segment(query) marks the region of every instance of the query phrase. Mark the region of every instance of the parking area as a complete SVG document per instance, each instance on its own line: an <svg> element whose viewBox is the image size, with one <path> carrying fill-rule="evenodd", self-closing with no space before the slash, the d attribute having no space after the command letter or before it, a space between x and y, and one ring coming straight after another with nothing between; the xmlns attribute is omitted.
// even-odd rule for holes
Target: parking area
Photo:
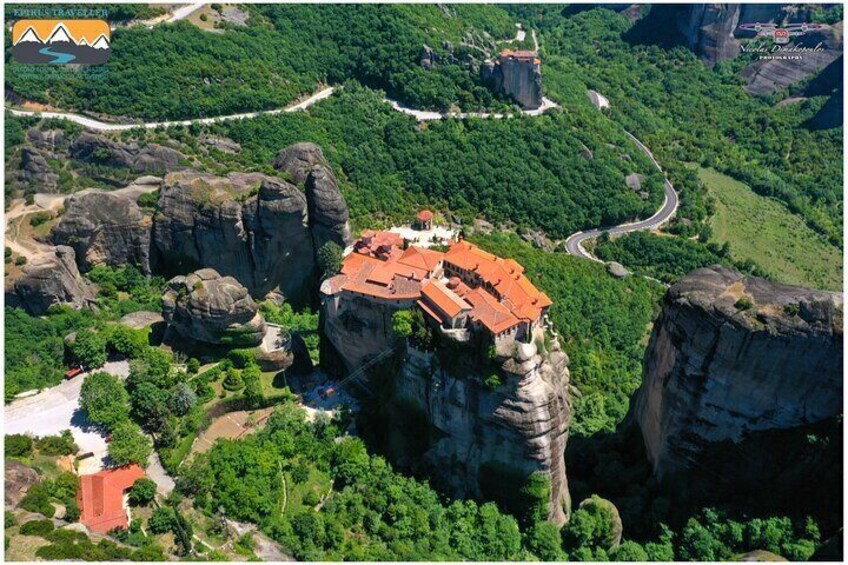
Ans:
<svg viewBox="0 0 848 565"><path fill-rule="evenodd" d="M4 407L4 434L26 434L34 436L58 435L63 429L70 429L82 455L91 451L94 456L81 461L80 474L95 473L103 468L103 460L107 455L107 445L104 435L97 429L90 426L79 406L79 399L82 383L87 372L53 387L44 390L37 394L16 400ZM107 372L123 379L129 375L129 363L125 361L109 362L97 371Z"/></svg>

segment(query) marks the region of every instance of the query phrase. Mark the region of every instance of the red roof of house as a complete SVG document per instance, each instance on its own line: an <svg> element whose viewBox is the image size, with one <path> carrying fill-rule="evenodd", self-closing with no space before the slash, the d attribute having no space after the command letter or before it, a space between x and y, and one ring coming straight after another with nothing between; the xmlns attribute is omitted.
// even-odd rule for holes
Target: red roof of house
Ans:
<svg viewBox="0 0 848 565"><path fill-rule="evenodd" d="M500 58L514 58L523 61L533 61L534 64L540 64L540 60L535 51L529 50L517 50L505 49L500 52Z"/></svg>
<svg viewBox="0 0 848 565"><path fill-rule="evenodd" d="M145 476L143 469L137 463L117 468L108 469L92 475L87 475L80 477L80 487L77 497L77 502L81 511L80 521L92 531L105 534L116 528L128 528L127 515L123 502L124 492L130 488L136 480Z"/></svg>
<svg viewBox="0 0 848 565"><path fill-rule="evenodd" d="M433 212L429 211L431 210L424 210L420 211L417 216L418 220L423 221L429 221L433 219Z"/></svg>

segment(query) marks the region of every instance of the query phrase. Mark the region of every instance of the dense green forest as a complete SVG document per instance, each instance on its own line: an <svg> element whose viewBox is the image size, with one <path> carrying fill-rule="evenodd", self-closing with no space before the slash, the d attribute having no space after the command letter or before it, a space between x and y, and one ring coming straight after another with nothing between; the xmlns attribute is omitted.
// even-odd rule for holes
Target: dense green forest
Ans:
<svg viewBox="0 0 848 565"><path fill-rule="evenodd" d="M732 64L719 65L711 70L684 46L671 49L629 43L624 37L633 25L625 16L606 9L586 10L563 18L560 7L523 7L519 13L540 30L546 89L553 97L567 101L574 95L570 83L578 81L605 94L611 101L613 117L650 147L663 165L694 161L738 178L759 193L778 198L836 245L842 245L842 128L812 131L804 125L821 107L827 98L815 97L796 105L773 107L780 97L757 97L746 94ZM672 183L679 184L672 173Z"/></svg>
<svg viewBox="0 0 848 565"><path fill-rule="evenodd" d="M244 7L252 13L247 28L237 28L214 36L186 22L153 27L136 26L114 30L107 80L95 80L69 69L57 84L56 72L47 77L26 73L26 67L7 60L7 86L26 99L54 103L65 108L154 120L218 115L283 106L303 93L312 92L319 83L338 83L350 78L388 90L390 94L412 105L445 109L457 103L464 108L491 105L494 95L481 85L477 74L466 70L467 56L473 55L478 62L501 41L515 36L515 22L504 12L483 6L319 5L257 5ZM418 63L423 45L429 45L444 61L425 71Z"/></svg>

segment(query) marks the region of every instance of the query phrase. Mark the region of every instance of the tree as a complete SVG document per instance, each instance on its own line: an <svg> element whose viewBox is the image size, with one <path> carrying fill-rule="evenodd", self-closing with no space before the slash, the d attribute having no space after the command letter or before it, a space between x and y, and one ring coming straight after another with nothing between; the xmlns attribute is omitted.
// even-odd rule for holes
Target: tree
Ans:
<svg viewBox="0 0 848 565"><path fill-rule="evenodd" d="M648 560L648 555L644 548L636 542L627 540L623 542L616 548L610 552L610 556L614 561L637 562L644 562Z"/></svg>
<svg viewBox="0 0 848 565"><path fill-rule="evenodd" d="M198 373L201 365L197 358L191 357L187 362L186 368L188 373L193 375Z"/></svg>
<svg viewBox="0 0 848 565"><path fill-rule="evenodd" d="M129 497L130 502L136 505L142 506L151 503L154 499L156 493L157 487L156 483L152 480L147 478L138 478L133 484L130 490Z"/></svg>
<svg viewBox="0 0 848 565"><path fill-rule="evenodd" d="M413 316L411 310L399 310L394 313L392 317L392 327L394 336L400 340L404 340L411 336L413 332Z"/></svg>
<svg viewBox="0 0 848 565"><path fill-rule="evenodd" d="M341 270L343 255L343 248L333 241L328 241L321 246L318 250L316 256L318 266L323 276L328 277L336 274Z"/></svg>
<svg viewBox="0 0 848 565"><path fill-rule="evenodd" d="M264 395L260 381L261 375L258 365L251 365L242 371L242 377L245 385L243 393L249 406L255 408L261 406L264 401Z"/></svg>
<svg viewBox="0 0 848 565"><path fill-rule="evenodd" d="M180 382L175 387L170 396L169 406L172 412L177 416L185 416L197 402L197 397L194 391L190 388L188 384L184 382Z"/></svg>
<svg viewBox="0 0 848 565"><path fill-rule="evenodd" d="M136 357L142 354L145 349L148 345L148 330L144 329L138 330L119 324L112 327L108 333L107 343L107 347L118 354L129 357Z"/></svg>
<svg viewBox="0 0 848 565"><path fill-rule="evenodd" d="M146 429L153 431L160 431L168 414L168 412L166 404L169 398L168 393L150 382L142 382L133 388L130 395L132 408L133 417Z"/></svg>
<svg viewBox="0 0 848 565"><path fill-rule="evenodd" d="M565 559L561 546L562 542L559 529L554 523L544 520L533 525L528 532L526 536L526 541L528 549L542 561L561 561Z"/></svg>
<svg viewBox="0 0 848 565"><path fill-rule="evenodd" d="M244 382L241 375L241 371L233 367L232 367L226 371L226 376L222 384L224 389L230 391L237 391L243 388Z"/></svg>
<svg viewBox="0 0 848 565"><path fill-rule="evenodd" d="M87 412L88 418L91 422L104 425L110 429L119 423L128 419L129 413L129 396L119 378L108 373L98 372L86 376L81 388L80 401L80 407Z"/></svg>
<svg viewBox="0 0 848 565"><path fill-rule="evenodd" d="M123 465L131 463L136 463L144 467L152 451L151 441L136 424L129 421L124 421L116 426L111 432L111 440L108 447L109 456L116 465Z"/></svg>
<svg viewBox="0 0 848 565"><path fill-rule="evenodd" d="M104 365L107 359L106 346L106 342L105 338L101 333L93 331L89 329L85 329L77 332L71 348L72 353L79 362L88 369L98 368Z"/></svg>
<svg viewBox="0 0 848 565"><path fill-rule="evenodd" d="M174 509L168 506L155 508L147 524L149 530L155 534L162 534L171 530L175 521L175 514Z"/></svg>

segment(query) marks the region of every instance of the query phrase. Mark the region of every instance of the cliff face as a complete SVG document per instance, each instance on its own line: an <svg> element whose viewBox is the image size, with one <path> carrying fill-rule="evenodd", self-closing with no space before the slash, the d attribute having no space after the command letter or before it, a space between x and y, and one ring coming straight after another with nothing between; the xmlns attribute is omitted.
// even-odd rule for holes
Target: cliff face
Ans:
<svg viewBox="0 0 848 565"><path fill-rule="evenodd" d="M389 382L372 386L371 392L380 396L381 428L388 432L384 438L389 456L397 462L415 467L423 466L434 482L457 497L518 498L521 485L536 471L551 480L549 517L560 525L567 520L570 504L564 458L571 412L568 394L568 359L554 338L549 352L540 353L532 343L511 348L499 358L502 385L492 389L460 364L440 361L440 351L424 352L412 347L405 348L399 365L392 371ZM408 308L412 304L379 306L363 299L350 298L337 310L330 299L324 303L323 333L350 372L393 347L392 315L398 308ZM478 354L473 346L466 344L454 353L467 361Z"/></svg>
<svg viewBox="0 0 848 565"><path fill-rule="evenodd" d="M52 240L58 245L66 245L75 249L77 264L84 273L99 264L106 264L114 267L118 267L129 263L137 265L146 274L151 273L149 260L151 219L143 215L136 202L128 198L105 192L92 192L72 196L65 201L66 211L61 220L52 232Z"/></svg>
<svg viewBox="0 0 848 565"><path fill-rule="evenodd" d="M173 173L165 176L154 226L154 242L157 254L157 265L172 272L180 272L201 267L210 267L222 274L233 276L246 286L254 296L263 296L276 288L287 297L300 295L315 266L311 239L307 224L306 196L294 186L280 179L256 173L232 173L225 178L203 173Z"/></svg>
<svg viewBox="0 0 848 565"><path fill-rule="evenodd" d="M552 352L540 354L532 344L524 345L502 364L502 386L492 390L477 379L458 374L439 364L436 354L409 349L395 385L394 397L422 413L429 428L429 437L423 459L438 481L446 485L453 495L461 497L502 497L504 489L517 491L531 474L539 471L550 480L549 518L560 525L566 522L571 509L564 458L571 413L567 389L569 377L567 357L555 342Z"/></svg>
<svg viewBox="0 0 848 565"><path fill-rule="evenodd" d="M643 384L634 399L632 415L641 429L650 461L658 478L703 470L720 461L722 472L716 476L730 475L740 484L767 480L766 474L757 476L757 470L774 461L773 470L784 470L786 461L797 459L796 454L783 449L778 438L797 430L831 419L842 413L842 324L843 308L842 295L777 284L758 278L748 278L722 266L695 270L668 290L645 356Z"/></svg>
<svg viewBox="0 0 848 565"><path fill-rule="evenodd" d="M536 109L542 105L542 80L540 66L532 60L526 60L509 57L501 57L497 64L490 61L481 66L481 75L483 79L496 92L502 93L513 98L523 109Z"/></svg>
<svg viewBox="0 0 848 565"><path fill-rule="evenodd" d="M94 301L94 295L80 276L75 260L75 254L72 248L64 246L59 246L32 259L23 269L24 274L14 282L14 290L28 311L34 315L44 315L53 304L66 304L78 310Z"/></svg>

